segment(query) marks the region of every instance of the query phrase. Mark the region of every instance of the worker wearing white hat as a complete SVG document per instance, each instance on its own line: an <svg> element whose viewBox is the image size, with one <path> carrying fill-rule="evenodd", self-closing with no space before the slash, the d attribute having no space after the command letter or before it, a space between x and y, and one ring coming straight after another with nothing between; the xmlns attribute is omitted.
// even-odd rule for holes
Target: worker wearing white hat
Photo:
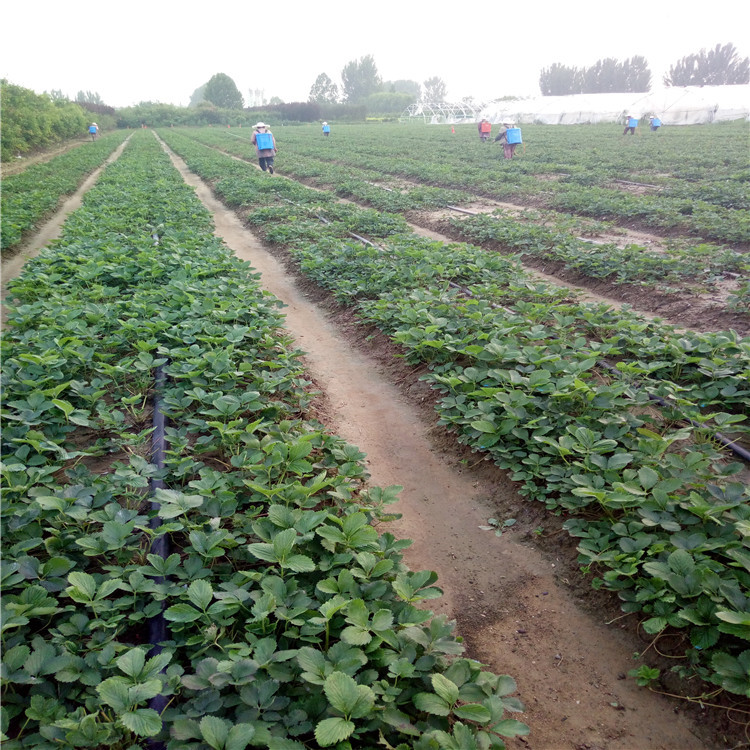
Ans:
<svg viewBox="0 0 750 750"><path fill-rule="evenodd" d="M267 171L272 175L274 172L274 157L277 151L276 140L266 124L262 122L258 122L255 126L251 141L256 147L260 167L264 172Z"/></svg>

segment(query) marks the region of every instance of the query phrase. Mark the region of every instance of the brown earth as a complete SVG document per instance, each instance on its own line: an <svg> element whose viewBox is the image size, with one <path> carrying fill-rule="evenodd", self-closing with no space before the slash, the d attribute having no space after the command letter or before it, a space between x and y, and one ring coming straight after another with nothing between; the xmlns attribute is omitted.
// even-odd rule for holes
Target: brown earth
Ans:
<svg viewBox="0 0 750 750"><path fill-rule="evenodd" d="M531 726L530 736L508 741L508 748L543 750L715 750L740 746L748 737L732 723L742 716L672 699L637 687L625 673L637 664L631 654L654 648L641 638L633 616L623 617L613 597L592 590L589 581L577 570L575 544L562 532L560 518L546 514L541 505L523 500L505 474L484 459L458 446L454 437L435 425L434 393L417 379L419 372L403 364L394 346L376 331L360 324L350 311L339 309L320 288L298 276L292 263L281 251L269 251L235 214L217 201L209 189L173 155L173 161L215 217L216 232L239 257L248 261L261 275L261 284L285 303L286 326L304 352L306 367L320 391L315 413L329 428L365 451L372 484L404 486L396 507L402 517L386 529L415 541L405 558L412 569L436 569L445 596L431 607L456 619L470 656L488 665L494 671L515 676L526 711L517 717ZM500 538L486 528L489 518L517 520Z"/></svg>

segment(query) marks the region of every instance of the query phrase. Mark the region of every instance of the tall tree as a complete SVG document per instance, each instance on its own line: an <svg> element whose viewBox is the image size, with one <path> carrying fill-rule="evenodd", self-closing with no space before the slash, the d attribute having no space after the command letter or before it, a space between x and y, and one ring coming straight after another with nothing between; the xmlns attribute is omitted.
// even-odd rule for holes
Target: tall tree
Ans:
<svg viewBox="0 0 750 750"><path fill-rule="evenodd" d="M621 68L617 60L613 58L606 58L597 61L594 65L588 68L584 69L582 93L607 93L623 91L622 72Z"/></svg>
<svg viewBox="0 0 750 750"><path fill-rule="evenodd" d="M628 92L643 93L650 91L652 75L646 59L641 56L635 56L624 61L623 66L625 70L625 79Z"/></svg>
<svg viewBox="0 0 750 750"><path fill-rule="evenodd" d="M702 48L698 54L692 54L682 58L671 66L663 81L666 86L738 85L750 83L750 57L740 58L733 44L729 43L724 45L717 44L715 48L707 52Z"/></svg>
<svg viewBox="0 0 750 750"><path fill-rule="evenodd" d="M541 71L539 82L541 92L543 96L585 93L612 93L646 92L650 90L651 74L646 60L641 56L635 56L622 62L612 58L600 59L591 67L579 69L556 63Z"/></svg>
<svg viewBox="0 0 750 750"><path fill-rule="evenodd" d="M79 90L76 96L76 103L104 104L102 99L98 92L85 91Z"/></svg>
<svg viewBox="0 0 750 750"><path fill-rule="evenodd" d="M548 68L543 68L540 74L539 84L541 92L543 96L560 96L581 93L582 85L582 77L580 71L574 67L569 67L558 63L554 63Z"/></svg>
<svg viewBox="0 0 750 750"><path fill-rule="evenodd" d="M243 98L232 78L223 73L216 73L208 82L205 87L204 96L205 100L220 108L233 109L242 109L244 104Z"/></svg>
<svg viewBox="0 0 750 750"><path fill-rule="evenodd" d="M420 98L421 94L421 85L417 81L406 79L400 79L393 81L386 81L383 85L383 90L392 93L403 93L411 95L416 100Z"/></svg>
<svg viewBox="0 0 750 750"><path fill-rule="evenodd" d="M382 85L382 81L378 73L374 58L370 54L359 59L351 61L345 65L341 74L344 98L347 103L355 104L364 100L367 96L380 90Z"/></svg>
<svg viewBox="0 0 750 750"><path fill-rule="evenodd" d="M339 94L338 87L330 78L326 73L321 73L316 79L310 90L308 101L318 103L337 103L339 99Z"/></svg>
<svg viewBox="0 0 750 750"><path fill-rule="evenodd" d="M248 107L257 107L264 106L267 102L265 95L265 90L261 89L248 89L248 98L246 103Z"/></svg>
<svg viewBox="0 0 750 750"><path fill-rule="evenodd" d="M424 102L437 103L444 102L446 98L447 90L445 82L440 77L434 76L423 82L423 94L422 98Z"/></svg>
<svg viewBox="0 0 750 750"><path fill-rule="evenodd" d="M201 103L205 101L205 90L207 84L204 84L195 90L191 96L188 107L197 107Z"/></svg>

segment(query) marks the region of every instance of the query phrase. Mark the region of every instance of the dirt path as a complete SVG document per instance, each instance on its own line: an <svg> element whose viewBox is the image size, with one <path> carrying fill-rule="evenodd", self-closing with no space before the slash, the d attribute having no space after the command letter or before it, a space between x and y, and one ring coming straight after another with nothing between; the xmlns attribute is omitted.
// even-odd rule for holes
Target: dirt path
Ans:
<svg viewBox="0 0 750 750"><path fill-rule="evenodd" d="M521 717L531 728L531 736L509 741L508 747L541 750L683 750L720 747L698 739L699 730L674 703L639 688L623 675L632 667L633 638L619 621L607 627L600 616L587 614L575 592L578 587L557 569L561 562L525 541L531 520L499 538L483 529L490 517L530 514L511 483L491 467L468 468L455 451L441 449L433 420L424 420L417 396L408 398L390 379L378 362L353 345L331 315L312 302L282 263L266 250L233 212L225 208L174 154L172 160L214 216L216 232L239 257L249 262L261 275L261 284L285 303L286 327L306 354L305 361L312 378L324 392L328 427L366 452L373 484L404 486L396 510L404 515L388 529L415 542L406 557L411 568L437 570L445 596L433 607L455 619L467 642L469 655L489 665L494 671L514 675L527 710Z"/></svg>
<svg viewBox="0 0 750 750"><path fill-rule="evenodd" d="M67 198L60 208L13 256L3 261L0 273L0 299L4 300L7 294L7 282L17 276L26 262L38 254L43 247L53 240L59 237L64 222L69 214L80 207L84 195L96 182L104 168L118 158L126 146L128 138L107 158L104 164L89 175L79 187L74 194ZM4 324L6 317L6 312L4 306L0 310L0 324Z"/></svg>

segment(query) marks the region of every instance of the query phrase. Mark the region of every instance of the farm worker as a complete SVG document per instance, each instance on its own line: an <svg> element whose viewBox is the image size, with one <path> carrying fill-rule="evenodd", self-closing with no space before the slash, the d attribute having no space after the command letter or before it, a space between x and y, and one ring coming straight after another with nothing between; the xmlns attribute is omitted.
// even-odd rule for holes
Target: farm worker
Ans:
<svg viewBox="0 0 750 750"><path fill-rule="evenodd" d="M94 122L89 126L88 131L91 136L93 142L95 140L98 134L98 125Z"/></svg>
<svg viewBox="0 0 750 750"><path fill-rule="evenodd" d="M649 122L651 131L657 131L662 124L660 118L654 116L649 117Z"/></svg>
<svg viewBox="0 0 750 750"><path fill-rule="evenodd" d="M328 123L324 121L322 124L322 131L324 136L329 136L330 134L330 127Z"/></svg>
<svg viewBox="0 0 750 750"><path fill-rule="evenodd" d="M266 124L262 122L258 122L255 126L251 141L256 147L257 154L259 159L260 168L264 171L269 171L272 175L274 172L273 165L274 161L274 157L277 150L275 140L273 135Z"/></svg>
<svg viewBox="0 0 750 750"><path fill-rule="evenodd" d="M522 142L520 129L515 127L514 123L506 122L503 125L494 142L500 142L503 146L505 159L512 159L517 145Z"/></svg>
<svg viewBox="0 0 750 750"><path fill-rule="evenodd" d="M490 122L486 119L482 119L478 125L478 129L480 140L485 143L489 138L491 134L491 130L492 126Z"/></svg>
<svg viewBox="0 0 750 750"><path fill-rule="evenodd" d="M453 125L451 128L451 132L454 133L455 133L455 128Z"/></svg>
<svg viewBox="0 0 750 750"><path fill-rule="evenodd" d="M625 128L623 134L624 135L630 132L631 136L635 134L635 130L638 124L638 119L631 116L627 114Z"/></svg>

